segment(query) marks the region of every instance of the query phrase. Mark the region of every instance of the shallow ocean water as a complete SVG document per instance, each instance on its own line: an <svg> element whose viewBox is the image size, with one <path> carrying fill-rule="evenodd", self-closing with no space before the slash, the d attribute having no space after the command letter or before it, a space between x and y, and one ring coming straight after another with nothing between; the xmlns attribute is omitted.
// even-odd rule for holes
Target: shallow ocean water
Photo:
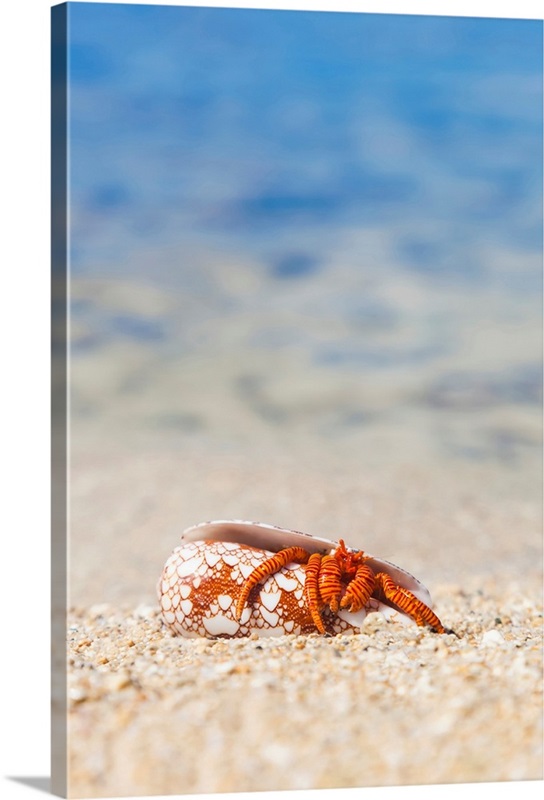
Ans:
<svg viewBox="0 0 544 800"><path fill-rule="evenodd" d="M367 443L368 431L378 431L378 449L391 458L409 444L411 430L434 457L533 464L541 433L542 116L541 23L533 21L78 4L70 7L71 283L71 407L74 434L90 426L110 437L130 438L135 431L232 444L295 436L338 449Z"/></svg>

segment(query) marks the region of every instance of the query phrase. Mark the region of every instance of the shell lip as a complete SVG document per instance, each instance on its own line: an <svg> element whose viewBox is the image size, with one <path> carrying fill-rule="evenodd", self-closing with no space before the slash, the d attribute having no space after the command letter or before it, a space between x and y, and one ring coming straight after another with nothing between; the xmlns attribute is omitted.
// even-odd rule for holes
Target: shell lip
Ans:
<svg viewBox="0 0 544 800"><path fill-rule="evenodd" d="M184 530L180 538L183 543L204 540L224 541L246 545L275 552L289 546L295 545L303 547L311 553L327 554L337 548L338 542L295 530L287 529L272 524L238 519L216 520L199 523ZM368 563L375 572L386 571L398 585L409 590L430 608L432 608L432 599L427 588L409 572L386 560L373 556L365 551L369 559Z"/></svg>
<svg viewBox="0 0 544 800"><path fill-rule="evenodd" d="M319 537L300 531L282 528L273 524L237 519L217 520L199 523L184 530L181 536L182 542L187 542L205 539L229 541L258 547L272 551L277 551L293 544L301 545L310 552L327 553L333 550L338 546L338 542Z"/></svg>

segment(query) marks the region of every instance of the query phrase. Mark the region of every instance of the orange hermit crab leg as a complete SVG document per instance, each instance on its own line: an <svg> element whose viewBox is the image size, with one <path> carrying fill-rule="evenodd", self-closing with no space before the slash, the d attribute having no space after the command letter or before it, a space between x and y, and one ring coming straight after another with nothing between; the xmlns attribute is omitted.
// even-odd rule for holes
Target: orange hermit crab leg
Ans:
<svg viewBox="0 0 544 800"><path fill-rule="evenodd" d="M342 585L341 581L342 573L340 563L334 555L324 555L321 560L319 575L319 594L323 602L328 605L333 613L337 612L339 608L339 600L342 589Z"/></svg>
<svg viewBox="0 0 544 800"><path fill-rule="evenodd" d="M414 619L418 626L428 625L439 633L445 633L447 632L438 618L431 609L408 590L395 584L391 577L387 574L382 572L375 575L376 585L381 587L386 598L392 602L408 615Z"/></svg>
<svg viewBox="0 0 544 800"><path fill-rule="evenodd" d="M340 608L347 608L351 612L355 612L360 610L365 607L371 595L375 588L376 582L374 573L370 567L363 563L358 566L354 577L347 587L346 592L340 603Z"/></svg>
<svg viewBox="0 0 544 800"><path fill-rule="evenodd" d="M321 555L314 553L309 558L305 572L305 591L306 601L314 623L316 627L321 634L325 634L325 628L319 610L321 605L320 594L318 583L322 560Z"/></svg>
<svg viewBox="0 0 544 800"><path fill-rule="evenodd" d="M239 620L252 589L259 583L274 573L279 571L285 565L293 561L304 563L308 560L308 552L301 547L293 546L280 551L263 562L251 572L247 579L244 583L236 605L235 616Z"/></svg>

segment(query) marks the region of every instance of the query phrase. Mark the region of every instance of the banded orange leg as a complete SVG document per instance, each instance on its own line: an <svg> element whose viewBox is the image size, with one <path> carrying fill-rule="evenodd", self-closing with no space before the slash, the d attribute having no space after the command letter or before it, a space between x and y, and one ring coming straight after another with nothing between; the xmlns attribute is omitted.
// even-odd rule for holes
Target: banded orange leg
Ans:
<svg viewBox="0 0 544 800"><path fill-rule="evenodd" d="M365 607L376 585L376 581L375 576L371 568L367 565L363 563L357 567L355 575L347 587L346 592L340 603L340 608L346 608L351 612L355 612L360 610Z"/></svg>
<svg viewBox="0 0 544 800"><path fill-rule="evenodd" d="M320 608L322 604L320 596L320 588L318 584L322 562L322 558L320 554L313 553L309 558L305 570L305 583L304 587L306 600L309 609L315 626L321 634L325 634L325 628L320 613Z"/></svg>
<svg viewBox="0 0 544 800"><path fill-rule="evenodd" d="M451 632L444 628L440 620L429 607L408 590L395 584L391 577L387 574L382 572L375 575L376 586L381 588L385 597L397 606L409 616L412 617L418 626L428 625L439 633L444 633Z"/></svg>
<svg viewBox="0 0 544 800"><path fill-rule="evenodd" d="M319 568L319 580L318 584L319 590L319 595L323 603L329 606L332 612L335 613L339 610L339 602L342 589L342 573L340 563L334 555L327 554L321 557Z"/></svg>
<svg viewBox="0 0 544 800"><path fill-rule="evenodd" d="M236 605L235 616L239 620L249 597L251 591L259 582L264 581L267 577L280 570L282 567L291 562L307 563L309 555L308 552L301 547L293 546L280 551L263 562L251 572L247 579L244 583Z"/></svg>

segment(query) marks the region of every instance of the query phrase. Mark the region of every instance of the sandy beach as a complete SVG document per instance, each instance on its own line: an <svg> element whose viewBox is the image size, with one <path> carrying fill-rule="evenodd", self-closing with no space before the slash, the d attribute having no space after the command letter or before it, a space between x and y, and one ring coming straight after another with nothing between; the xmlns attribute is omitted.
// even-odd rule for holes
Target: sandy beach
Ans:
<svg viewBox="0 0 544 800"><path fill-rule="evenodd" d="M271 448L263 460L246 450L211 455L201 447L185 445L183 457L176 447L98 452L89 441L73 462L72 492L79 507L72 547L71 608L68 621L70 794L76 797L269 790L542 779L542 591L537 480L518 479L514 470L452 464L408 466L329 459L308 452L295 464ZM188 640L173 636L161 621L154 591L159 573L184 526L212 517L243 517L286 525L333 538L340 536L415 573L430 589L438 615L457 634L441 635L369 614L361 634L328 638L317 635L243 640Z"/></svg>

